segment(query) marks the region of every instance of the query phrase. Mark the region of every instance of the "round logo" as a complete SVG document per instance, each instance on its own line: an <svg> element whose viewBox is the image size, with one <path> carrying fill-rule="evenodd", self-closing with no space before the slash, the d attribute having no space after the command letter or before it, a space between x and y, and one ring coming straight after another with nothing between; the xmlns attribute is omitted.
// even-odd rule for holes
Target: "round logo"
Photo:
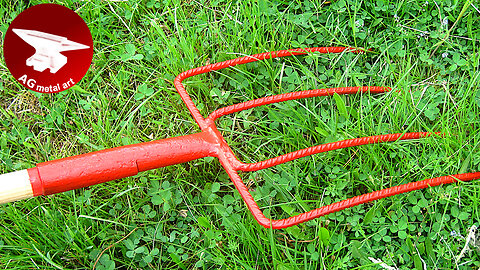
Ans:
<svg viewBox="0 0 480 270"><path fill-rule="evenodd" d="M55 4L40 4L31 7L19 14L10 25L5 35L4 44L4 56L7 67L13 76L24 86L34 91L42 93L56 93L70 88L82 79L90 66L93 55L93 40L88 27L81 17L69 8Z"/></svg>

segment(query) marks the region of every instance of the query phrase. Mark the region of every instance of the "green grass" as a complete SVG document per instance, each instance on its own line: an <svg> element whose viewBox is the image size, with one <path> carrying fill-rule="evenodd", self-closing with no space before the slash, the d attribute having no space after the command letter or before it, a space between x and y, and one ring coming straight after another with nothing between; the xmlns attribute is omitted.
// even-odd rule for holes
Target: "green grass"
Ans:
<svg viewBox="0 0 480 270"><path fill-rule="evenodd" d="M33 167L39 162L122 145L189 134L200 131L173 87L173 78L181 72L192 68L249 54L299 47L332 46L356 46L374 49L370 54L309 55L254 63L188 79L185 84L203 115L223 106L278 93L328 87L371 85L391 86L396 90L387 94L313 98L257 108L220 119L218 126L239 158L247 162L259 161L316 144L363 136L401 132L438 131L448 133L447 137L364 146L319 154L262 171L241 174L266 216L278 219L371 191L432 177L480 170L480 90L480 36L478 4L473 6L454 1L366 1L344 0L327 2L285 1L146 1L58 1L76 11L89 25L95 45L93 64L84 79L72 89L53 95L39 94L23 89L0 61L0 173ZM448 185L400 195L349 209L282 230L265 229L256 223L217 160L205 159L142 173L137 176L65 193L0 206L0 268L11 269L198 269L382 269L367 257L373 257L400 269L468 269L480 267L477 246L456 263L470 226L479 224L480 186L477 181ZM0 30L4 33L15 16L28 6L19 1L0 3ZM30 6L43 1L30 1ZM441 24L448 17L448 25Z"/></svg>

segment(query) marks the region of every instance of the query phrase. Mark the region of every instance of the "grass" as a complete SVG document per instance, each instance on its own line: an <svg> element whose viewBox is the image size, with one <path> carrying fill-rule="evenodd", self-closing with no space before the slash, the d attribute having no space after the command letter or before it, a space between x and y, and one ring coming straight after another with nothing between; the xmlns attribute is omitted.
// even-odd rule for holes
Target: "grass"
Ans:
<svg viewBox="0 0 480 270"><path fill-rule="evenodd" d="M452 1L367 1L343 0L327 2L283 1L148 1L56 1L75 10L87 23L92 33L95 49L93 63L85 78L72 89L53 95L39 94L23 89L0 61L0 173L32 167L39 162L122 145L189 134L199 131L173 86L174 76L188 69L245 55L290 48L313 46L357 46L374 49L368 54L312 55L249 64L186 80L186 86L203 115L224 106L268 95L316 88L363 85L386 85L398 90L382 95L363 95L315 98L278 104L242 112L217 121L223 134L241 160L253 162L317 144L362 136L399 132L438 131L450 134L446 137L357 147L315 155L259 172L241 174L267 216L282 218L363 193L430 177L480 170L480 102L479 7ZM382 269L368 258L380 259L387 265L401 269L472 269L480 266L477 246L456 262L470 227L479 223L479 181L448 185L400 195L342 211L283 230L267 230L256 223L217 160L205 159L142 173L137 176L74 191L0 206L0 267L7 269L159 269ZM27 7L43 1L0 3L0 30L4 33L15 16Z"/></svg>

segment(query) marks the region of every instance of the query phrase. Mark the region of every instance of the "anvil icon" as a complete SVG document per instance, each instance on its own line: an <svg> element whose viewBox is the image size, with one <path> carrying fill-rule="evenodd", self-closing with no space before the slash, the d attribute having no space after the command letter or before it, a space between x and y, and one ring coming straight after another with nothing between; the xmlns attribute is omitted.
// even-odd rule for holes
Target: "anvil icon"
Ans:
<svg viewBox="0 0 480 270"><path fill-rule="evenodd" d="M18 29L12 29L12 31L34 48L37 52L26 60L26 66L33 66L34 70L41 72L48 68L49 68L51 73L55 73L67 63L67 57L59 52L86 49L90 47L88 46L68 40L66 37L51 34L34 30Z"/></svg>

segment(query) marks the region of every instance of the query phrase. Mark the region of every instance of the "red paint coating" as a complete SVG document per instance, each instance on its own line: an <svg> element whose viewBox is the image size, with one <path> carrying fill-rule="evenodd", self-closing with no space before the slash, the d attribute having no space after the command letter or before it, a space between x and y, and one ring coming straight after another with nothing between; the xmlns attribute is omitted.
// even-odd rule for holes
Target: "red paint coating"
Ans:
<svg viewBox="0 0 480 270"><path fill-rule="evenodd" d="M35 195L47 195L85 187L113 180L135 175L139 172L181 163L216 154L215 153L215 141L206 131L200 133L143 143L113 148L47 162L37 164L39 179L43 188L35 188Z"/></svg>
<svg viewBox="0 0 480 270"><path fill-rule="evenodd" d="M457 180L468 181L480 178L480 172L460 174L427 179L361 195L312 210L286 219L276 220L266 218L236 171L253 171L267 168L302 157L318 153L349 147L374 143L391 142L399 140L416 139L435 135L425 132L390 134L366 137L347 140L315 146L289 153L278 157L255 163L244 163L238 160L216 127L214 122L218 117L256 107L283 101L318 96L338 94L354 94L359 92L382 93L390 90L390 88L374 86L368 87L350 87L301 91L262 98L226 107L213 112L207 119L203 119L181 82L188 77L241 64L272 58L304 54L311 52L328 53L338 53L346 51L358 53L363 51L342 47L319 47L278 51L243 57L209 65L186 71L177 76L174 82L175 86L193 117L202 129L202 133L139 144L114 148L38 164L38 166L28 170L35 196L57 193L100 183L137 174L137 172L180 163L208 156L214 156L218 158L256 220L264 227L277 229L289 227L309 220L357 205L402 193L434 186L456 182Z"/></svg>
<svg viewBox="0 0 480 270"><path fill-rule="evenodd" d="M30 182L32 187L33 196L38 196L43 195L43 185L40 179L40 178L37 167L34 167L27 170L29 177Z"/></svg>
<svg viewBox="0 0 480 270"><path fill-rule="evenodd" d="M303 222L360 204L410 191L454 182L458 179L464 181L469 181L480 178L480 172L438 177L415 182L365 194L326 206L282 220L275 220L266 218L238 174L237 170L250 171L263 169L302 157L322 152L354 146L391 141L413 139L417 139L434 135L431 133L421 132L398 134L389 134L359 138L310 147L264 161L250 164L243 163L237 159L213 123L218 117L256 107L283 101L318 96L334 95L332 93L345 94L354 94L360 92L380 93L390 91L390 88L373 86L369 87L351 87L310 90L284 94L262 98L226 107L213 112L207 119L203 118L191 99L181 82L186 78L216 70L233 66L271 58L303 54L310 52L329 53L338 53L346 51L358 53L363 51L339 47L321 47L317 48L311 48L287 50L258 54L225 61L186 71L177 76L174 82L176 88L195 120L203 130L212 129L219 139L218 158L248 207L250 211L259 224L267 228L279 229L296 225Z"/></svg>
<svg viewBox="0 0 480 270"><path fill-rule="evenodd" d="M372 86L364 86L362 87L345 87L337 88L319 89L293 92L271 96L269 96L229 106L219 109L213 112L208 116L208 120L213 121L222 116L253 108L260 106L281 102L291 100L315 97L332 95L335 93L341 95L363 93L382 93L386 92L391 91L391 88L386 87Z"/></svg>
<svg viewBox="0 0 480 270"><path fill-rule="evenodd" d="M295 159L329 151L345 148L383 142L393 142L399 140L417 139L432 136L432 133L424 132L415 132L413 133L409 133L401 134L403 133L381 135L357 138L328 143L310 147L289 153L263 161L254 163L244 163L237 160L233 163L235 170L248 171L256 171L262 169L269 168Z"/></svg>

